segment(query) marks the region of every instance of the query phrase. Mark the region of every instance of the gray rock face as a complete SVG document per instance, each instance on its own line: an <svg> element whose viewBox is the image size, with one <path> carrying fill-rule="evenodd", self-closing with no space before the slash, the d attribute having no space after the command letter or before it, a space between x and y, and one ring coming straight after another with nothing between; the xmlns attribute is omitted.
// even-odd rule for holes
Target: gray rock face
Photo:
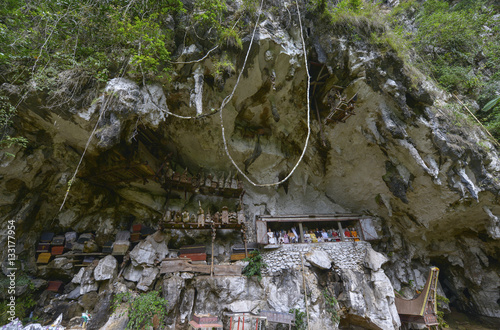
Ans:
<svg viewBox="0 0 500 330"><path fill-rule="evenodd" d="M104 258L100 260L94 271L94 277L96 281L100 281L107 280L111 279L115 277L117 272L117 260L112 256L109 255Z"/></svg>
<svg viewBox="0 0 500 330"><path fill-rule="evenodd" d="M319 268L324 269L330 269L331 267L332 261L329 256L325 251L321 250L314 250L304 255L305 259L313 265Z"/></svg>
<svg viewBox="0 0 500 330"><path fill-rule="evenodd" d="M137 285L137 289L140 290L144 291L148 291L156 279L159 273L159 269L155 267L145 267L142 272L142 273L141 277Z"/></svg>
<svg viewBox="0 0 500 330"><path fill-rule="evenodd" d="M143 270L143 268L141 267L135 267L132 265L130 265L126 267L123 273L124 278L129 281L136 282L138 282L141 278Z"/></svg>
<svg viewBox="0 0 500 330"><path fill-rule="evenodd" d="M131 262L135 266L144 265L148 265L150 266L154 264L156 257L156 251L152 244L146 240L140 242L130 253Z"/></svg>

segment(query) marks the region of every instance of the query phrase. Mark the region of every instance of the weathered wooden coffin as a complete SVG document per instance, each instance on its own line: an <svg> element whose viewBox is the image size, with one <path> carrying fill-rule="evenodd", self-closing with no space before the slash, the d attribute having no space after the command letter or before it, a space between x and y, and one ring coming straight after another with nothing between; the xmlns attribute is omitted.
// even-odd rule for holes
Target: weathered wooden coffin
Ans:
<svg viewBox="0 0 500 330"><path fill-rule="evenodd" d="M63 282L61 281L49 281L48 286L46 290L48 291L57 292L61 292L63 287Z"/></svg>
<svg viewBox="0 0 500 330"><path fill-rule="evenodd" d="M104 243L102 250L103 253L109 254L113 252L113 243L112 241L108 241Z"/></svg>
<svg viewBox="0 0 500 330"><path fill-rule="evenodd" d="M48 243L42 243L38 244L36 251L38 253L46 253L50 251L50 244Z"/></svg>
<svg viewBox="0 0 500 330"><path fill-rule="evenodd" d="M58 235L53 238L51 242L51 245L56 246L63 246L65 242L65 236L61 235Z"/></svg>
<svg viewBox="0 0 500 330"><path fill-rule="evenodd" d="M53 246L51 250L51 254L54 255L59 255L63 254L64 250L64 246Z"/></svg>
<svg viewBox="0 0 500 330"><path fill-rule="evenodd" d="M216 323L218 322L218 318L219 317L208 314L201 315L195 314L193 316L193 320L199 324L209 324Z"/></svg>
<svg viewBox="0 0 500 330"><path fill-rule="evenodd" d="M202 253L206 253L206 248L203 246L199 247L193 248L187 248L181 247L180 251L180 254L189 254Z"/></svg>
<svg viewBox="0 0 500 330"><path fill-rule="evenodd" d="M188 258L192 260L193 261L199 261L206 260L207 256L206 253L192 253L190 254L180 254L180 257L183 258Z"/></svg>
<svg viewBox="0 0 500 330"><path fill-rule="evenodd" d="M243 260L246 256L245 257L245 253L233 253L231 256L231 261Z"/></svg>
<svg viewBox="0 0 500 330"><path fill-rule="evenodd" d="M91 256L85 256L82 263L84 265L90 265L95 259L95 257Z"/></svg>
<svg viewBox="0 0 500 330"><path fill-rule="evenodd" d="M282 312L268 311L262 310L258 315L267 317L267 321L269 322L285 324L289 324L293 325L295 322L295 315L293 314Z"/></svg>
<svg viewBox="0 0 500 330"><path fill-rule="evenodd" d="M128 231L119 231L116 236L115 241L128 241L130 238L130 232Z"/></svg>
<svg viewBox="0 0 500 330"><path fill-rule="evenodd" d="M134 233L138 232L140 233L142 228L142 224L135 224L132 226L132 230Z"/></svg>
<svg viewBox="0 0 500 330"><path fill-rule="evenodd" d="M40 253L37 259L37 263L43 264L47 264L50 261L51 255L52 257L51 253Z"/></svg>
<svg viewBox="0 0 500 330"><path fill-rule="evenodd" d="M135 232L130 235L130 241L133 242L139 242L141 239L141 233L139 232Z"/></svg>
<svg viewBox="0 0 500 330"><path fill-rule="evenodd" d="M47 232L43 232L40 239L40 242L45 243L50 243L54 237L54 233Z"/></svg>
<svg viewBox="0 0 500 330"><path fill-rule="evenodd" d="M113 245L112 254L115 255L125 255L127 251L128 251L130 246L130 242L128 240L126 241L116 241Z"/></svg>
<svg viewBox="0 0 500 330"><path fill-rule="evenodd" d="M94 239L94 235L91 233L85 233L81 235L80 236L77 241L79 244L83 244L87 241L89 240L93 240Z"/></svg>

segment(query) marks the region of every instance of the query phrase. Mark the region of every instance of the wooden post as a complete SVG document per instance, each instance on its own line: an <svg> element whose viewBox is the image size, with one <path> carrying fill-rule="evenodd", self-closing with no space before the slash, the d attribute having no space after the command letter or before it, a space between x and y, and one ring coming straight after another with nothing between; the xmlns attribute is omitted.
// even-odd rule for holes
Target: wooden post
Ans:
<svg viewBox="0 0 500 330"><path fill-rule="evenodd" d="M345 238L343 229L340 221L338 222L339 226L339 230L340 234L339 232L340 235L339 235L341 239L341 241L345 241Z"/></svg>
<svg viewBox="0 0 500 330"><path fill-rule="evenodd" d="M210 276L213 277L214 269L214 243L216 235L216 230L212 223L212 239L211 256L211 269Z"/></svg>
<svg viewBox="0 0 500 330"><path fill-rule="evenodd" d="M299 222L299 226L300 238L300 243L304 243L304 236L303 227L301 222Z"/></svg>

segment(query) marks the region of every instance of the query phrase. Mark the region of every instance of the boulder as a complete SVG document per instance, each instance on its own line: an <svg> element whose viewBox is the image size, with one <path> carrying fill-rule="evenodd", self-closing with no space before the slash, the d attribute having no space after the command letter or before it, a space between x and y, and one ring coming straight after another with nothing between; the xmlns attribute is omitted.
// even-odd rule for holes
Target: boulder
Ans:
<svg viewBox="0 0 500 330"><path fill-rule="evenodd" d="M165 239L164 234L157 234L160 232L156 232L156 233L147 237L145 241L150 242L153 248L156 252L155 261L160 261L162 260L168 255L169 251L167 244L167 242Z"/></svg>
<svg viewBox="0 0 500 330"><path fill-rule="evenodd" d="M148 291L149 289L156 279L159 273L159 269L155 267L147 267L143 270L141 278L138 284L137 285L137 289L144 291Z"/></svg>
<svg viewBox="0 0 500 330"><path fill-rule="evenodd" d="M384 255L378 252L377 252L371 248L367 248L366 253L363 264L365 267L374 271L378 271L381 267L382 265L388 261L388 258Z"/></svg>
<svg viewBox="0 0 500 330"><path fill-rule="evenodd" d="M156 252L152 244L148 241L141 241L130 253L131 261L133 266L146 265L153 265L156 258Z"/></svg>
<svg viewBox="0 0 500 330"><path fill-rule="evenodd" d="M117 272L117 261L114 256L109 255L104 258L100 260L94 271L94 277L96 281L101 281L111 279L115 277Z"/></svg>
<svg viewBox="0 0 500 330"><path fill-rule="evenodd" d="M142 267L135 267L132 265L128 265L124 271L123 274L124 278L128 281L137 282L141 279L141 277L143 269Z"/></svg>
<svg viewBox="0 0 500 330"><path fill-rule="evenodd" d="M82 277L85 270L85 268L80 268L79 272L74 276L71 282L76 284L80 284L81 282Z"/></svg>
<svg viewBox="0 0 500 330"><path fill-rule="evenodd" d="M324 269L330 269L331 267L332 261L329 256L325 251L319 249L315 249L306 254L305 255L305 259L313 265L319 268Z"/></svg>
<svg viewBox="0 0 500 330"><path fill-rule="evenodd" d="M96 266L96 262L95 262L89 266L86 267L82 275L80 283L81 285L80 292L82 295L88 293L88 292L97 291L99 286L95 281L93 274Z"/></svg>
<svg viewBox="0 0 500 330"><path fill-rule="evenodd" d="M165 277L163 281L163 296L168 302L167 310L171 315L171 313L179 303L182 289L184 288L185 284L184 280L180 276L174 275L169 277Z"/></svg>

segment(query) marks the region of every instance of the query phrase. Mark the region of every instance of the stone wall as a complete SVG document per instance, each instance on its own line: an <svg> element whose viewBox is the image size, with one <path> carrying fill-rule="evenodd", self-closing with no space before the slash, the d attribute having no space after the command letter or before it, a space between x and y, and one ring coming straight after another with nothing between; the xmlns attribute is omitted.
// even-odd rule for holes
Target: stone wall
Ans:
<svg viewBox="0 0 500 330"><path fill-rule="evenodd" d="M326 253L326 260L322 260L326 265L329 262L333 263L333 267L337 272L341 269L346 269L361 270L363 266L363 262L368 248L370 244L363 241L355 242L339 242L296 244L283 244L277 249L267 251L262 253L264 262L269 266L263 271L267 275L279 275L285 269L301 269L301 254L304 259L304 266L310 266L311 263L316 266L322 261L315 258L324 258ZM320 267L329 269L331 267Z"/></svg>

